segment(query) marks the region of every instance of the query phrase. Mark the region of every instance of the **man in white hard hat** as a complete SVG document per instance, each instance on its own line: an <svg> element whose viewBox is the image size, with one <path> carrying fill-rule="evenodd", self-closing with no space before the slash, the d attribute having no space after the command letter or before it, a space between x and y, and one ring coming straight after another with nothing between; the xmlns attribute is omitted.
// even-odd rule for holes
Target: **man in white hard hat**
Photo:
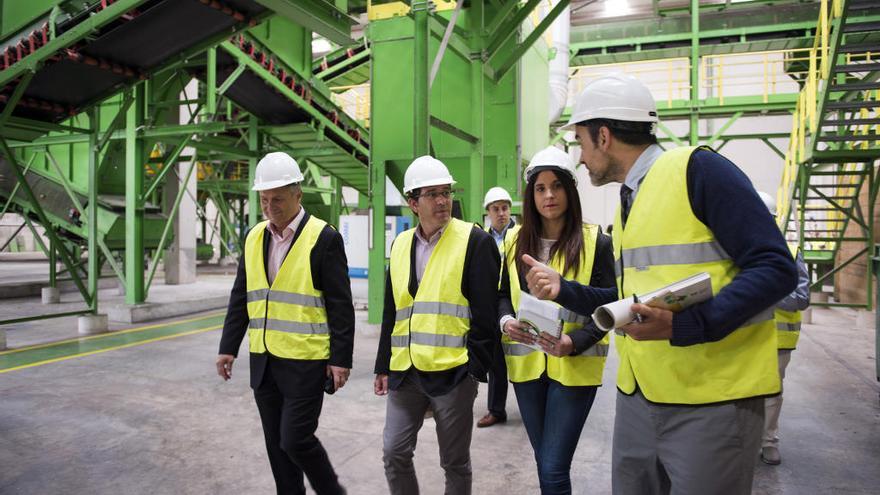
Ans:
<svg viewBox="0 0 880 495"><path fill-rule="evenodd" d="M506 422L507 418L506 409L506 402L508 386L507 373L500 337L496 342L494 347L491 366L488 372L488 412L477 423L477 428L483 428ZM489 189L484 197L484 207L489 221L486 230L494 239L503 258L502 248L504 239L509 229L515 226L516 222L511 215L512 200L509 193L503 188L497 186Z"/></svg>
<svg viewBox="0 0 880 495"><path fill-rule="evenodd" d="M218 375L229 381L240 344L247 330L250 350L251 384L261 419L270 463L278 493L305 494L304 475L317 494L345 494L324 448L315 435L325 392L332 393L346 384L352 366L354 314L347 263L341 235L327 223L307 213L301 205L303 176L296 161L285 153L273 152L261 159L256 168L253 190L259 191L261 207L266 220L254 226L248 233L231 295L216 364Z"/></svg>
<svg viewBox="0 0 880 495"><path fill-rule="evenodd" d="M497 295L500 260L499 251L491 237L477 226L451 217L454 181L444 163L428 155L414 160L405 172L403 191L409 206L418 219L418 226L399 234L393 243L387 278L382 326L375 367L374 391L378 396L388 395L383 443L383 458L386 477L391 495L408 495L420 493L412 458L427 409L432 409L437 432L441 464L445 472L445 494L467 495L472 492L470 449L473 421L473 405L477 391L477 381L485 382L497 333Z"/></svg>
<svg viewBox="0 0 880 495"><path fill-rule="evenodd" d="M775 316L777 333L778 365L780 379L784 380L787 367L791 359L792 351L796 349L801 328L802 313L809 305L809 288L810 280L808 271L801 252L798 243L788 243L789 249L797 265L798 271L798 284L796 290L775 304ZM779 465L781 461L781 455L779 449L778 424L783 400L783 394L781 390L779 395L765 398L765 417L760 458L765 463L769 465ZM759 190L759 195L771 214L777 216L776 200L769 194Z"/></svg>
<svg viewBox="0 0 880 495"><path fill-rule="evenodd" d="M531 259L528 280L531 292L581 314L591 314L597 306L621 298L634 298L705 271L711 278L715 297L677 312L634 303L631 310L641 317L617 330L615 345L620 357L612 458L612 486L614 494L677 493L750 494L763 423L764 398L780 392L772 305L796 288L797 272L785 241L745 174L730 161L706 147L682 147L666 152L658 146L655 132L658 121L656 106L649 89L633 77L620 74L599 78L589 83L577 98L567 128L574 131L593 185L621 183L621 202L612 231L618 287L616 292L561 280L558 274Z"/></svg>

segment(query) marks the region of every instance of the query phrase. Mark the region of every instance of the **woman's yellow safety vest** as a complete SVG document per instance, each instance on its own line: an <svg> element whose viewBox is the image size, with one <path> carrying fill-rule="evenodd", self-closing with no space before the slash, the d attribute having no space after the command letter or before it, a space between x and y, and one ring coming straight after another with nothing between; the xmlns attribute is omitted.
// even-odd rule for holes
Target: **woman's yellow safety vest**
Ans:
<svg viewBox="0 0 880 495"><path fill-rule="evenodd" d="M445 228L431 254L415 296L411 295L409 289L412 246L416 227L400 233L392 245L390 263L390 275L396 310L396 318L391 337L391 354L390 369L394 371L405 371L412 366L421 371L432 372L449 370L468 362L467 341L471 315L468 301L461 292L465 256L469 237L474 225L453 218Z"/></svg>
<svg viewBox="0 0 880 495"><path fill-rule="evenodd" d="M299 236L291 247L276 276L272 285L268 284L263 254L263 240L269 221L263 221L250 230L245 242L244 255L246 265L247 289L247 306L249 318L249 342L250 352L259 354L266 353L282 358L306 360L320 360L329 358L329 330L322 292L314 288L311 270L310 255L326 223L310 215Z"/></svg>
<svg viewBox="0 0 880 495"><path fill-rule="evenodd" d="M546 371L548 377L566 386L600 386L609 344L608 334L599 342L577 355L571 356L556 357L517 342L502 333L502 346L507 366L509 380L516 383L534 380L538 378ZM591 279L599 226L584 224L583 229L584 242L580 270L574 280L584 285L589 285ZM504 243L507 255L505 259L508 269L511 300L514 310L518 311L521 289L515 258L515 248L519 230L519 225L509 231ZM561 307L563 332L567 334L582 329L589 320L589 315L580 315ZM565 259L558 251L548 265L562 274Z"/></svg>
<svg viewBox="0 0 880 495"><path fill-rule="evenodd" d="M775 316L777 332L777 347L781 350L795 350L798 341L801 328L802 315L800 311L786 311L778 308L775 309ZM797 244L789 244L789 248L794 259L797 260L797 254L799 247Z"/></svg>
<svg viewBox="0 0 880 495"><path fill-rule="evenodd" d="M687 185L687 167L695 147L682 147L662 154L650 169L640 186L625 227L621 226L620 207L616 215L613 233L616 271L620 298L642 295L701 272L710 274L714 295L733 280L739 270L708 227L692 213ZM620 357L617 384L622 393L633 394L637 386L650 402L676 404L705 404L775 394L781 390L777 365L776 336L772 306L760 312L720 341L686 346L672 346L668 340L638 341L618 332L615 341Z"/></svg>

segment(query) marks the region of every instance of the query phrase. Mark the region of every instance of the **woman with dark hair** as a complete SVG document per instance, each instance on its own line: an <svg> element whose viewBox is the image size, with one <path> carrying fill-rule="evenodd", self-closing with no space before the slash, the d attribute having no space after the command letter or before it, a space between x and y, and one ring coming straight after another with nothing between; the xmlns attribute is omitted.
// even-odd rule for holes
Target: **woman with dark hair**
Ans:
<svg viewBox="0 0 880 495"><path fill-rule="evenodd" d="M568 279L574 279L585 285L613 287L615 283L612 247L609 237L601 233L599 226L583 223L574 166L566 153L556 147L549 147L535 154L524 174L527 185L523 200L522 223L509 232L505 240L505 255L500 282L499 315L503 334L502 341L509 378L513 385L520 412L535 454L541 491L543 495L572 493L570 474L571 462L582 430L600 384L608 348L608 336L595 326L588 315L581 315L559 308L563 331L558 339L544 332L536 338L515 318L522 292L528 292L525 276L528 270L521 257L527 254L551 266Z"/></svg>

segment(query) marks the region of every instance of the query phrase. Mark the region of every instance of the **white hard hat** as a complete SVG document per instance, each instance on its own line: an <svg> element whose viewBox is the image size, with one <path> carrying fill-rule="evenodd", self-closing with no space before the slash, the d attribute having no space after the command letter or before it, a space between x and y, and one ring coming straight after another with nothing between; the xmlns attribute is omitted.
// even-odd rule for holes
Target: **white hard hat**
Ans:
<svg viewBox="0 0 880 495"><path fill-rule="evenodd" d="M273 189L287 185L298 183L303 181L304 177L296 161L286 153L282 152L272 152L264 156L259 162L256 167L252 190L259 191Z"/></svg>
<svg viewBox="0 0 880 495"><path fill-rule="evenodd" d="M453 185L455 183L446 166L440 161L430 156L426 155L417 158L410 164L405 173L404 180L404 194L408 194L415 189L432 186L441 185Z"/></svg>
<svg viewBox="0 0 880 495"><path fill-rule="evenodd" d="M537 152L533 157L524 172L523 178L527 183L533 174L540 170L547 169L557 169L566 172L574 181L577 186L577 179L575 171L575 165L566 152L554 146L550 146Z"/></svg>
<svg viewBox="0 0 880 495"><path fill-rule="evenodd" d="M769 194L762 191L758 191L758 194L761 199L772 215L775 216L777 215L776 206L776 199Z"/></svg>
<svg viewBox="0 0 880 495"><path fill-rule="evenodd" d="M655 123L659 122L655 101L649 89L639 80L631 76L617 73L596 79L587 84L576 98L570 120L560 130L573 130L575 125L581 122L594 119L609 119L628 122L642 122ZM651 129L654 134L655 124Z"/></svg>
<svg viewBox="0 0 880 495"><path fill-rule="evenodd" d="M512 199L508 192L504 188L495 186L489 189L484 197L484 209L488 207L491 204L498 201L506 201L512 204Z"/></svg>

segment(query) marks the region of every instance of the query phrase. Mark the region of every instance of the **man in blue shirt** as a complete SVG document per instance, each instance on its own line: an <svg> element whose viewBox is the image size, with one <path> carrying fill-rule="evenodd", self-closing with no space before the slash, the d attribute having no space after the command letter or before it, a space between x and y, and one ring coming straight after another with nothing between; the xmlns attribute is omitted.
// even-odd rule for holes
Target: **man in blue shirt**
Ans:
<svg viewBox="0 0 880 495"><path fill-rule="evenodd" d="M618 329L617 344L621 356L612 453L612 488L614 494L718 493L749 494L763 430L764 397L779 393L775 341L771 307L795 288L798 274L783 237L745 174L727 159L707 148L664 152L656 140L657 107L649 90L632 76L611 75L590 82L577 99L569 126L574 129L593 185L599 186L613 182L621 183L620 227L614 229L619 284L649 285L650 276L666 279L669 273L697 272L711 266L717 293L708 300L676 313L635 303L631 309L642 318ZM525 257L532 268L527 276L531 294L553 300L575 313L590 314L599 306L618 299L618 290L588 287L564 279L544 265ZM667 209L674 205L672 216L656 216L656 209ZM625 229L628 221L644 230ZM681 238L670 238L668 232L682 232ZM672 195L662 200L663 189Z"/></svg>

